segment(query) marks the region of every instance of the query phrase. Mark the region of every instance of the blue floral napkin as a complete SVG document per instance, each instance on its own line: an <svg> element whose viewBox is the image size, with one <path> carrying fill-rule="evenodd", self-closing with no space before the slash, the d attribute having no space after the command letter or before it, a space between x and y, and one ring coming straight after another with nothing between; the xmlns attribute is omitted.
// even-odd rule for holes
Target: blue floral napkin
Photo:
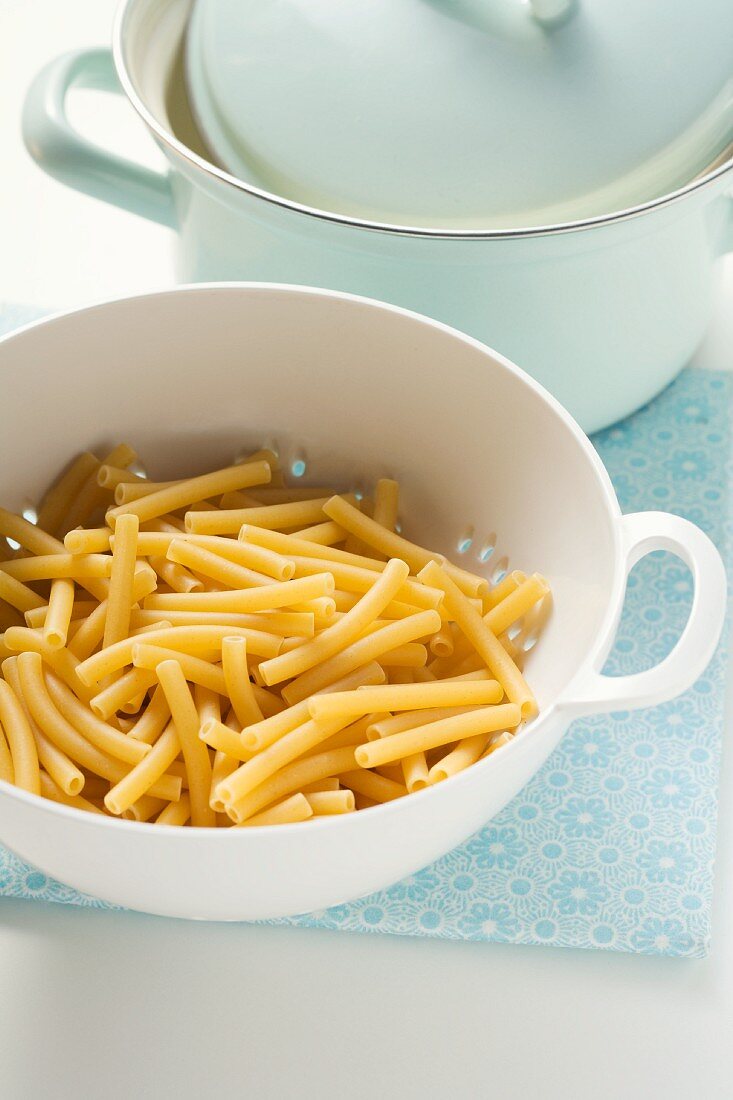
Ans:
<svg viewBox="0 0 733 1100"><path fill-rule="evenodd" d="M538 775L501 814L468 841L431 866L378 894L332 909L272 923L371 932L577 947L700 957L708 952L723 706L727 662L724 642L706 672L682 698L645 711L622 711L576 722ZM626 421L594 439L625 510L662 509L684 515L705 529L730 560L730 404L733 376L688 369L656 400ZM651 666L669 652L685 623L691 600L691 577L685 566L669 555L657 553L640 561L630 578L625 609L607 672L620 675ZM50 879L0 847L0 895L108 907Z"/></svg>

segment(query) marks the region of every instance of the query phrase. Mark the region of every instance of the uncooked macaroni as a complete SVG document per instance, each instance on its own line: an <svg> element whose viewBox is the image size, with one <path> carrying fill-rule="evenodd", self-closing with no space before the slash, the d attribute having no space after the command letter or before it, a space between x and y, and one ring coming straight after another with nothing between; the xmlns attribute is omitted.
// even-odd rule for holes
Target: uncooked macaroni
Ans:
<svg viewBox="0 0 733 1100"><path fill-rule="evenodd" d="M269 827L342 817L428 789L474 766L493 768L487 758L511 741L538 710L523 672L522 620L551 591L543 576L515 571L491 581L406 538L399 523L399 482L380 478L370 501L327 488L287 487L276 453L266 448L227 468L181 480L153 481L131 469L137 452L123 443L101 459L87 451L71 462L39 502L37 523L0 508L0 780L71 809L171 827Z"/></svg>

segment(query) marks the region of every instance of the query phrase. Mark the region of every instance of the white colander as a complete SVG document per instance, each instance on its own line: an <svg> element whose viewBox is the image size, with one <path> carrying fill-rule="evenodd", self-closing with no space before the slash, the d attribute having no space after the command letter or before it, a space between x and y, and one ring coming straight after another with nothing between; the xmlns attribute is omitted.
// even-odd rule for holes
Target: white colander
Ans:
<svg viewBox="0 0 733 1100"><path fill-rule="evenodd" d="M507 565L544 573L553 587L553 608L538 645L528 653L526 670L542 712L513 742L456 777L409 797L355 814L296 825L237 830L175 829L90 815L33 797L0 781L0 840L43 871L89 894L135 909L173 916L212 919L268 918L326 907L384 887L447 852L499 811L538 770L572 719L584 713L650 705L685 691L707 664L722 629L727 584L719 553L703 533L684 519L659 512L622 516L607 474L590 443L565 411L537 384L500 356L437 322L378 302L325 291L261 284L194 286L102 304L34 324L0 342L0 504L18 510L37 500L52 475L76 452L128 439L144 457L152 477L162 480L225 465L244 448L276 443L286 463L305 464L304 482L351 487L387 475L400 479L407 535L490 577ZM678 553L694 573L695 595L689 622L674 651L661 664L639 675L609 678L600 674L622 608L626 576L639 557L658 548ZM521 639L530 647L535 635L530 624Z"/></svg>

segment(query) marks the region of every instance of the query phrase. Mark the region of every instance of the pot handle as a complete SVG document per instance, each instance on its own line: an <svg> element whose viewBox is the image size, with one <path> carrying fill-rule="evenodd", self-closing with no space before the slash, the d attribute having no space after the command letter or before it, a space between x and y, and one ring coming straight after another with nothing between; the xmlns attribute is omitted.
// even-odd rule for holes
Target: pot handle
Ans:
<svg viewBox="0 0 733 1100"><path fill-rule="evenodd" d="M36 76L27 93L23 110L22 127L25 144L30 154L49 175L80 191L169 227L175 227L176 219L169 173L157 172L108 151L85 138L71 125L66 112L67 94L72 87L80 87L122 93L111 53L108 49L90 49L66 53L52 61Z"/></svg>
<svg viewBox="0 0 733 1100"><path fill-rule="evenodd" d="M692 685L711 659L721 634L726 613L727 591L726 573L719 551L705 533L689 521L673 514L658 512L643 512L624 516L621 520L622 549L627 574L640 559L652 551L663 550L672 552L688 566L693 576L694 598L687 623L672 652L657 665L647 671L625 676L606 676L601 671L609 646L608 637L563 692L557 706L571 712L571 717L619 709L630 709L652 706L681 694Z"/></svg>

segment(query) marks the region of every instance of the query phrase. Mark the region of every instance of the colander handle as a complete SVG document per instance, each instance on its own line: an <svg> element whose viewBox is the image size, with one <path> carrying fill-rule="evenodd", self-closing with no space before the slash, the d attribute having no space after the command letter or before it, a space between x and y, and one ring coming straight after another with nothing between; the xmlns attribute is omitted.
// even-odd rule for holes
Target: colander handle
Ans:
<svg viewBox="0 0 733 1100"><path fill-rule="evenodd" d="M631 709L655 705L681 694L691 686L710 661L721 634L726 613L727 591L726 574L720 554L708 536L692 523L678 516L666 513L644 512L624 516L621 520L622 544L627 575L636 563L647 554L659 550L669 551L681 559L691 570L694 587L693 602L686 626L671 653L657 665L644 672L623 676L605 676L601 671L615 632L616 624L588 662L574 678L557 705L575 716L619 709Z"/></svg>
<svg viewBox="0 0 733 1100"><path fill-rule="evenodd" d="M52 61L36 76L29 89L24 103L22 125L24 141L30 154L47 173L70 187L170 227L175 227L176 220L169 174L155 171L113 153L85 138L70 122L66 108L68 93L75 86L111 92L122 93L111 52L107 49L90 49L66 53Z"/></svg>

